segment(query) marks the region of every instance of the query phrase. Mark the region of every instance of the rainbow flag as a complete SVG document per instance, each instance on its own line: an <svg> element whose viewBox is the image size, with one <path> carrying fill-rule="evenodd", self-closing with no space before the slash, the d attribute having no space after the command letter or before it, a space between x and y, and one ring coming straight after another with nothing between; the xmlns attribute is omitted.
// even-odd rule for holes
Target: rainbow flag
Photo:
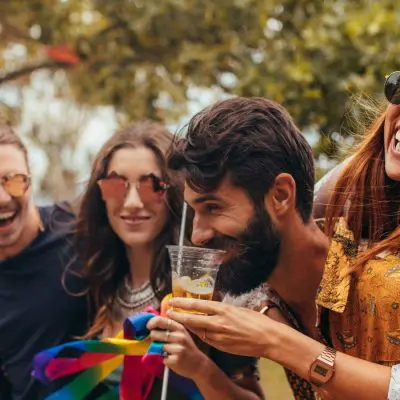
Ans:
<svg viewBox="0 0 400 400"><path fill-rule="evenodd" d="M83 400L96 389L107 376L122 364L123 370L120 386L108 388L104 384L95 400L146 400L148 396L156 378L162 378L164 369L162 353L163 353L163 343L151 342L147 325L148 321L159 313L154 309L149 312L140 313L125 320L122 331L117 337L98 340L84 340L71 342L42 351L35 356L33 376L45 384L67 376L73 376L68 382L49 396L45 400ZM171 371L169 385L184 394L191 400L202 400L203 398L193 381L178 375Z"/></svg>

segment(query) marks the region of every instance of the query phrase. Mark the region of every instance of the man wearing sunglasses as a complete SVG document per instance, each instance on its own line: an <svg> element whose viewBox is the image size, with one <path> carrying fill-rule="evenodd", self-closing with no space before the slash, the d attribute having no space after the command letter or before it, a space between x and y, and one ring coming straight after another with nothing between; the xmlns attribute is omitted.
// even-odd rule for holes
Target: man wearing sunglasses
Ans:
<svg viewBox="0 0 400 400"><path fill-rule="evenodd" d="M312 217L314 180L314 163L311 148L283 108L275 103L261 98L234 98L220 102L202 111L190 121L185 138L178 141L170 160L170 168L184 172L186 181L185 199L194 212L192 240L194 244L226 249L230 255L221 271L229 274L220 278L226 289L235 294L245 293L261 285L270 297L260 313L215 302L190 299L171 299L169 317L181 323L212 346L230 353L272 359L286 368L296 399L333 399L392 400L400 398L400 260L399 252L400 136L400 80L397 72L386 80L385 92L390 104L371 129L340 175L326 213L326 236ZM279 322L271 321L272 311L278 311ZM176 312L175 308L187 310L192 313ZM283 324L282 315L292 327Z"/></svg>
<svg viewBox="0 0 400 400"><path fill-rule="evenodd" d="M73 296L66 292L78 293L84 290L83 282L73 274L66 274L62 280L65 268L68 264L71 271L79 267L70 256L74 253L72 239L69 234L72 215L62 208L57 206L37 208L33 201L27 150L19 138L8 124L0 123L0 400L29 400L44 399L50 389L36 381L31 375L33 356L43 349L71 340L73 336L83 334L87 326L86 299L82 296Z"/></svg>

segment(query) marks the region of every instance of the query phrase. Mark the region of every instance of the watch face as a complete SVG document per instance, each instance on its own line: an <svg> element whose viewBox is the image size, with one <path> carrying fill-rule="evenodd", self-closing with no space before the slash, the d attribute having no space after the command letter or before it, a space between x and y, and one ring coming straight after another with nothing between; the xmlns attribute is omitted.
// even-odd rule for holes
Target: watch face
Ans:
<svg viewBox="0 0 400 400"><path fill-rule="evenodd" d="M312 366L310 373L311 383L318 386L323 384L329 381L329 380L332 376L334 372L334 367L333 367L328 364L327 364L320 360L316 360Z"/></svg>
<svg viewBox="0 0 400 400"><path fill-rule="evenodd" d="M328 369L323 367L322 365L318 364L317 364L314 369L315 372L323 376L323 377L327 376L327 375L329 371Z"/></svg>

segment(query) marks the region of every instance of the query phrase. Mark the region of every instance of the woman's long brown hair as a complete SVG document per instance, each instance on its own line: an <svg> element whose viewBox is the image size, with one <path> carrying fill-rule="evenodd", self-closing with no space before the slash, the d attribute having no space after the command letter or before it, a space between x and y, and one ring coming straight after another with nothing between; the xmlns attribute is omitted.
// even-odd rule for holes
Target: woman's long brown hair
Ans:
<svg viewBox="0 0 400 400"><path fill-rule="evenodd" d="M181 185L175 174L171 175L167 168L166 155L172 141L172 136L164 126L154 122L147 122L134 125L113 135L103 146L95 159L88 184L82 200L77 223L77 240L79 252L84 264L83 275L88 281L91 299L94 304L95 314L94 323L84 337L89 338L102 332L107 325L112 323L111 316L112 306L117 289L126 275L129 271L129 265L124 244L111 228L108 221L105 205L101 197L97 181L106 176L109 163L113 154L118 150L122 148L143 146L153 151L159 164L164 179L168 179L171 184L166 196L166 200L169 211L169 216L163 230L156 239L153 263L150 274L151 285L158 299L162 299L165 295L171 291L171 272L169 259L165 245L177 243L183 199Z"/></svg>
<svg viewBox="0 0 400 400"><path fill-rule="evenodd" d="M385 250L398 251L400 243L400 183L392 180L386 175L385 170L384 125L386 113L385 111L375 122L364 137L348 164L339 176L329 201L326 211L326 233L332 238L335 225L341 216L345 215L349 227L353 232L356 243L360 243L361 239L368 239L369 249L361 254L356 261L353 269L358 269L373 257Z"/></svg>

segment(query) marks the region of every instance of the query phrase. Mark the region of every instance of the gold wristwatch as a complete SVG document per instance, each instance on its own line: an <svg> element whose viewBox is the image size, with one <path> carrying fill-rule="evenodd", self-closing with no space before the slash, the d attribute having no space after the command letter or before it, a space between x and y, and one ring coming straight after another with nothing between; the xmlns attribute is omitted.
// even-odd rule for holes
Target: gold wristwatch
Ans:
<svg viewBox="0 0 400 400"><path fill-rule="evenodd" d="M309 379L312 384L319 387L328 382L333 376L335 371L336 350L327 346L322 352L310 366L309 375Z"/></svg>

